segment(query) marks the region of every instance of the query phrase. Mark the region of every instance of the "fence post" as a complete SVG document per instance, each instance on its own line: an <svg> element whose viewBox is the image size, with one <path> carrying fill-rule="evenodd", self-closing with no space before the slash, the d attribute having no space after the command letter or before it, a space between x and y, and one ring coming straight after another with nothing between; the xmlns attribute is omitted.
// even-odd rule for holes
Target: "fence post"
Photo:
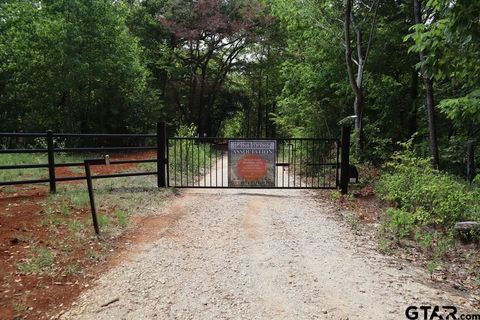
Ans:
<svg viewBox="0 0 480 320"><path fill-rule="evenodd" d="M341 144L341 170L340 185L342 194L347 194L348 190L349 176L349 164L350 144L351 126L347 125L342 127Z"/></svg>
<svg viewBox="0 0 480 320"><path fill-rule="evenodd" d="M166 187L166 164L165 166L166 160L166 126L165 122L158 122L157 125L157 185L160 189L160 187Z"/></svg>
<svg viewBox="0 0 480 320"><path fill-rule="evenodd" d="M100 233L95 204L95 201L93 188L91 172L90 167L90 163L92 163L96 161L94 160L84 160L84 165L87 183L89 197L91 209L92 219L95 232L98 237Z"/></svg>
<svg viewBox="0 0 480 320"><path fill-rule="evenodd" d="M56 193L56 181L55 170L54 149L53 133L50 129L49 131L48 129L46 138L47 140L48 163L49 175L50 192L52 193Z"/></svg>
<svg viewBox="0 0 480 320"><path fill-rule="evenodd" d="M475 158L475 142L474 140L470 140L467 144L467 181L471 183L474 179L476 175Z"/></svg>

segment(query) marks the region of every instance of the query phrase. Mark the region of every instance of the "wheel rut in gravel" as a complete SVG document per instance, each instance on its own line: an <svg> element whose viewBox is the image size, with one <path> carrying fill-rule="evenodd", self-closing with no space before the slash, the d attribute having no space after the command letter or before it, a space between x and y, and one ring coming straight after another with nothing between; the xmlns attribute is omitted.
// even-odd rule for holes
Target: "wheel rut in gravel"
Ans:
<svg viewBox="0 0 480 320"><path fill-rule="evenodd" d="M333 205L320 199L318 191L282 190L234 190L195 189L181 191L169 207L151 219L159 219L148 227L150 217L145 219L145 227L139 231L139 242L121 256L130 256L101 276L93 288L81 295L75 306L62 315L63 319L325 319L405 319L405 308L411 305L452 303L461 307L463 298L449 291L432 288L418 280L428 278L425 272L381 255L358 244L347 227L330 218Z"/></svg>

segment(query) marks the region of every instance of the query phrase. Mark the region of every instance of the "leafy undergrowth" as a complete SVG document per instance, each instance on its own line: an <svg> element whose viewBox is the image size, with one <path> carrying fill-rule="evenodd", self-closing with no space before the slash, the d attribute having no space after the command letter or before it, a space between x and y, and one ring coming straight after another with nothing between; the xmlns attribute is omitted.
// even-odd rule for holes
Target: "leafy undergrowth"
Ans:
<svg viewBox="0 0 480 320"><path fill-rule="evenodd" d="M169 191L156 189L154 179L147 179L141 177L95 180L98 220L102 236L97 237L93 231L88 194L83 184L62 184L58 189L58 194L49 195L47 187L27 188L4 188L0 190L0 318L17 319L47 318L58 313L63 307L72 302L81 290L89 286L92 279L106 265L107 257L121 246L121 238L127 229L135 223L135 215L145 213L148 209L141 204L148 204L151 208L160 205L168 197Z"/></svg>
<svg viewBox="0 0 480 320"><path fill-rule="evenodd" d="M378 244L378 249L383 253L398 256L402 259L423 267L428 271L430 281L449 285L457 290L469 292L474 295L474 299L479 299L480 291L480 252L478 233L460 234L453 229L456 222L469 220L480 221L480 191L478 186L471 186L450 175L431 169L429 160L417 158L407 147L405 151L396 154L392 162L387 165L385 169L381 170L367 166L360 166L360 183L352 186L348 195L342 196L336 191L331 193L330 198L343 208L352 213L347 219L354 232L374 236ZM480 308L480 301L475 302Z"/></svg>

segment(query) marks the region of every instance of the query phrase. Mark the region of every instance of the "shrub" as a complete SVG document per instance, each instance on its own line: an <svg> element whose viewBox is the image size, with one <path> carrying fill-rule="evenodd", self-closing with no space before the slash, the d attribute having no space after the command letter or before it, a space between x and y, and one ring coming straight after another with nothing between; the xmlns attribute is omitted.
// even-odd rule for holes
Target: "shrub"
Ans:
<svg viewBox="0 0 480 320"><path fill-rule="evenodd" d="M397 209L389 208L386 213L390 219L388 226L389 230L393 232L397 238L403 238L407 237L411 235L415 227L415 217L409 212L405 211L401 209Z"/></svg>
<svg viewBox="0 0 480 320"><path fill-rule="evenodd" d="M394 154L393 161L387 164L387 171L381 176L376 189L381 198L394 204L401 211L389 213L400 223L406 223L407 221L400 220L400 213L408 212L413 222L421 225L440 226L450 229L457 222L461 220L479 220L480 208L478 187L468 185L460 181L455 177L431 168L429 159L421 158L415 155L412 149L411 140L404 144L405 150Z"/></svg>

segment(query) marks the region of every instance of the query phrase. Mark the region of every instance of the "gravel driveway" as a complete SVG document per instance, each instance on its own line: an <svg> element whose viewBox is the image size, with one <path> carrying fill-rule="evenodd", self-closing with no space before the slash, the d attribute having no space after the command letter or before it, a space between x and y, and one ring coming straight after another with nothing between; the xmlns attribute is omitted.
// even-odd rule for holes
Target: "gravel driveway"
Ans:
<svg viewBox="0 0 480 320"><path fill-rule="evenodd" d="M148 230L151 241L147 244L134 246L119 265L102 276L96 286L82 295L71 310L62 315L63 319L322 319L405 319L404 309L411 304L443 304L449 301L461 303L461 298L412 280L429 278L425 273L407 266L400 267L394 261L356 243L349 228L328 217L333 207L320 199L314 191L288 190L230 190L199 189L183 191L165 211L154 217Z"/></svg>

